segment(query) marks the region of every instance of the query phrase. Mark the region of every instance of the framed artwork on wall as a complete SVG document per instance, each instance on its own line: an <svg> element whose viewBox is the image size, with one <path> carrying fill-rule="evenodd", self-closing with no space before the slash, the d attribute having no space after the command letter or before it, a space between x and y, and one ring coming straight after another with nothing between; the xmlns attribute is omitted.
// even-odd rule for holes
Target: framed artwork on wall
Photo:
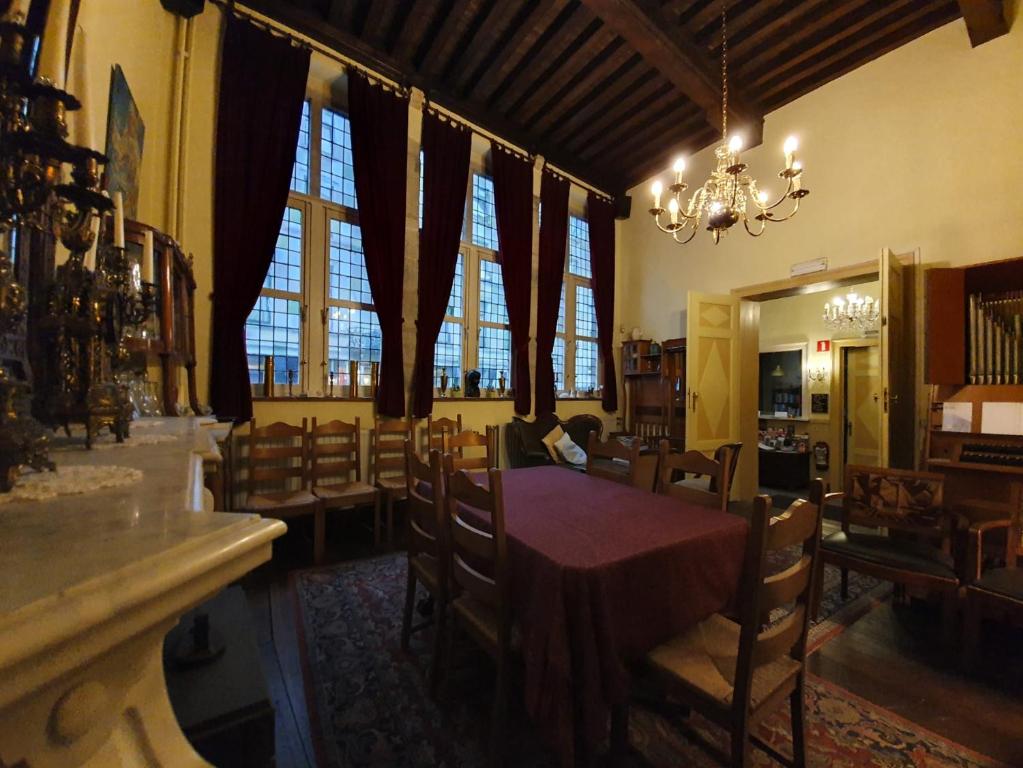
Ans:
<svg viewBox="0 0 1023 768"><path fill-rule="evenodd" d="M811 394L811 413L816 414L827 414L829 411L829 395L825 393L819 394Z"/></svg>
<svg viewBox="0 0 1023 768"><path fill-rule="evenodd" d="M138 200L145 127L123 71L118 64L112 68L107 126L106 153L109 160L106 166L107 191L112 194L117 191L122 192L126 218L138 220Z"/></svg>

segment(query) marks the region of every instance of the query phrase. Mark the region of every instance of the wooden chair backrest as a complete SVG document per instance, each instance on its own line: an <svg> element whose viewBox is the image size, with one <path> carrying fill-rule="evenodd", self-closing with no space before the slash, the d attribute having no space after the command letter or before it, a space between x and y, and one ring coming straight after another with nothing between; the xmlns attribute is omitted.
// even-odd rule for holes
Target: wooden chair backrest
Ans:
<svg viewBox="0 0 1023 768"><path fill-rule="evenodd" d="M462 414L457 414L455 419L444 417L435 419L429 415L427 419L427 426L424 434L425 452L436 449L444 453L443 440L444 434L456 434L462 432Z"/></svg>
<svg viewBox="0 0 1023 768"><path fill-rule="evenodd" d="M248 475L247 482L249 495L269 486L281 490L295 490L289 482L297 479L299 488L304 489L308 483L307 466L307 420L303 418L301 425L292 425L282 422L275 422L263 427L258 426L255 419L251 420L248 441Z"/></svg>
<svg viewBox="0 0 1023 768"><path fill-rule="evenodd" d="M445 494L450 535L452 578L463 590L475 599L491 607L497 615L499 642L507 642L510 635L510 605L508 559L501 470L489 468L487 488L475 483L466 471L453 469L451 455L444 456L445 468Z"/></svg>
<svg viewBox="0 0 1023 768"><path fill-rule="evenodd" d="M594 463L594 459L624 459L629 463L627 476L630 482L634 481L638 466L638 461L641 449L641 441L637 439L633 440L631 446L627 446L613 436L605 442L599 440L595 431L590 431L586 448L587 458L586 472L594 476L619 481L623 478L622 474L609 471L602 468Z"/></svg>
<svg viewBox="0 0 1023 768"><path fill-rule="evenodd" d="M447 528L443 481L443 465L441 452L435 449L429 452L429 463L424 462L415 450L412 440L407 440L405 449L406 465L407 514L409 531L408 542L408 554L411 559L421 553L437 558L442 577L441 582L446 584L447 572L447 558L443 556L446 550ZM429 496L422 487L421 483L429 484Z"/></svg>
<svg viewBox="0 0 1023 768"><path fill-rule="evenodd" d="M945 545L950 541L954 519L943 506L944 475L936 473L865 466L847 465L845 475L842 528L848 532L850 525L856 525L915 533L942 540Z"/></svg>
<svg viewBox="0 0 1023 768"><path fill-rule="evenodd" d="M462 469L485 469L496 468L497 464L498 427L488 425L484 435L474 431L465 431L454 434L444 434L444 453L451 455L453 468L457 470ZM480 448L484 449L483 455L465 456L466 449L471 450Z"/></svg>
<svg viewBox="0 0 1023 768"><path fill-rule="evenodd" d="M779 516L773 517L771 498L763 494L755 499L744 567L740 609L741 627L732 707L749 707L753 674L756 669L787 655L800 663L804 663L814 581L819 558L824 498L824 482L818 478L811 483L809 500L796 500ZM768 555L795 545L802 547L798 562L777 573L768 573ZM767 620L773 610L790 605L794 607L782 618L772 623Z"/></svg>
<svg viewBox="0 0 1023 768"><path fill-rule="evenodd" d="M726 502L729 496L736 469L738 460L743 444L741 441L736 443L726 443L721 445L715 450L714 459L720 462L725 469L725 475L728 485L725 495ZM709 490L714 491L718 491L716 480L712 477Z"/></svg>
<svg viewBox="0 0 1023 768"><path fill-rule="evenodd" d="M657 486L657 493L704 506L717 508L723 511L727 509L729 488L726 468L731 454L725 449L723 461L709 458L699 451L691 450L681 454L671 452L669 440L662 440L659 447L659 456ZM707 475L719 490L714 490L675 484L676 473L682 473L684 480L686 474Z"/></svg>
<svg viewBox="0 0 1023 768"><path fill-rule="evenodd" d="M371 445L372 478L374 482L385 476L403 476L405 469L405 440L414 439L414 420L410 419L377 420L372 434Z"/></svg>
<svg viewBox="0 0 1023 768"><path fill-rule="evenodd" d="M318 424L317 418L313 417L309 440L310 474L311 483L314 487L321 484L328 479L334 479L338 482L350 482L354 476L355 481L361 481L361 453L360 418L356 418L354 423L348 423L338 420L333 420L323 424Z"/></svg>

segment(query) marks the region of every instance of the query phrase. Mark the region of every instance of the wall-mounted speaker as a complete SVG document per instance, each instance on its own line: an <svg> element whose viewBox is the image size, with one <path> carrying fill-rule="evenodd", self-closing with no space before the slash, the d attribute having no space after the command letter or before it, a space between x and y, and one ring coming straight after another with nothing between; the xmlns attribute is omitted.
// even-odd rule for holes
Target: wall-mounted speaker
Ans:
<svg viewBox="0 0 1023 768"><path fill-rule="evenodd" d="M205 0L160 0L163 7L168 11L186 18L190 18L199 14L204 10Z"/></svg>
<svg viewBox="0 0 1023 768"><path fill-rule="evenodd" d="M629 218L631 214L631 207L632 203L631 196L622 194L615 197L615 218L619 220L625 220Z"/></svg>

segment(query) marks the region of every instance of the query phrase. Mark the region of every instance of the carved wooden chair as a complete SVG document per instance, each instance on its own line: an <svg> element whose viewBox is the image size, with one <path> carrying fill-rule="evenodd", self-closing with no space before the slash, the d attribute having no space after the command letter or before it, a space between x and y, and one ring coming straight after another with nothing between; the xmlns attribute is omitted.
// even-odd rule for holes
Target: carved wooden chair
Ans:
<svg viewBox="0 0 1023 768"><path fill-rule="evenodd" d="M824 489L821 479L811 483L810 500L798 500L777 517L772 517L771 498L761 495L755 500L740 592L738 623L716 613L685 633L650 651L645 660L652 677L666 687L672 696L731 732L731 766L742 768L752 765L752 746L756 746L781 763L801 767L806 765L805 714L804 710L805 656L815 571L818 565ZM790 706L794 760L790 761L753 734L759 724L787 700ZM777 573L768 572L769 554L801 544L801 558L794 564ZM614 741L621 744L628 717L618 714Z"/></svg>
<svg viewBox="0 0 1023 768"><path fill-rule="evenodd" d="M498 433L498 427L487 425L486 434L482 435L474 431L466 431L453 434L445 433L443 441L443 450L445 454L450 454L452 459L452 465L455 470L486 470L497 467ZM483 448L483 455L467 456L465 452Z"/></svg>
<svg viewBox="0 0 1023 768"><path fill-rule="evenodd" d="M428 465L418 456L411 441L406 442L407 513L408 527L408 571L401 640L402 649L408 651L411 633L428 626L430 622L416 626L412 625L417 583L422 585L433 599L433 613L435 628L433 651L428 676L428 685L431 696L436 696L443 647L449 590L450 553L444 497L442 455L437 449L430 450ZM428 483L430 487L429 495L425 494L419 483Z"/></svg>
<svg viewBox="0 0 1023 768"><path fill-rule="evenodd" d="M701 452L693 450L680 454L671 452L669 440L661 440L659 451L657 493L670 496L689 502L726 511L730 489L727 469L730 464L731 453L729 449L716 452L716 456L721 455L721 459L710 459ZM688 474L710 477L710 483L704 483L689 485L686 478Z"/></svg>
<svg viewBox="0 0 1023 768"><path fill-rule="evenodd" d="M457 414L455 419L444 417L435 419L429 415L427 419L427 427L422 431L423 445L423 456L427 455L432 450L440 450L443 454L443 434L457 434L463 431L461 414Z"/></svg>
<svg viewBox="0 0 1023 768"><path fill-rule="evenodd" d="M733 482L738 460L743 444L741 441L734 443L726 443L719 446L715 449L714 460L720 462L725 469L725 477L728 487L724 494L726 505L728 501ZM709 486L709 490L714 491L718 491L716 479L712 477Z"/></svg>
<svg viewBox="0 0 1023 768"><path fill-rule="evenodd" d="M335 420L321 425L314 416L310 436L310 476L312 493L321 500L326 511L349 509L353 510L360 506L373 505L373 529L375 546L380 546L380 490L362 480L361 461L361 438L360 419L356 418L354 424Z"/></svg>
<svg viewBox="0 0 1023 768"><path fill-rule="evenodd" d="M322 501L309 491L307 467L308 443L307 420L303 418L301 426L278 422L260 428L254 418L250 423L247 464L247 496L241 511L252 512L268 517L284 520L312 514L314 522L313 546L315 563L319 564L323 560L325 532L324 510Z"/></svg>
<svg viewBox="0 0 1023 768"><path fill-rule="evenodd" d="M406 440L414 439L414 419L377 420L371 435L371 446L370 455L372 475L372 484L381 491L385 505L386 513L387 539L389 544L393 544L393 513L394 503L405 499L406 493L404 444Z"/></svg>
<svg viewBox="0 0 1023 768"><path fill-rule="evenodd" d="M970 528L970 576L972 580L966 590L966 605L964 627L965 663L968 669L975 668L980 648L982 623L985 618L1009 618L1017 622L1023 622L1023 568L1018 567L1018 552L1023 532L1023 483L1014 483L1011 488L1012 516L1008 519L990 521L976 524ZM991 534L996 531L1005 531L1005 538L999 564L985 569L984 554L985 534Z"/></svg>
<svg viewBox="0 0 1023 768"><path fill-rule="evenodd" d="M943 507L944 476L936 473L850 465L846 467L841 530L824 538L822 545L823 562L841 569L841 594L844 600L848 597L848 570L855 570L896 584L939 592L942 596L943 627L946 641L952 642L960 582L952 554L952 539L960 517ZM888 533L852 531L852 525L884 530Z"/></svg>
<svg viewBox="0 0 1023 768"><path fill-rule="evenodd" d="M465 470L454 470L449 453L445 458L445 492L450 535L452 578L461 593L450 602L452 617L459 626L495 660L496 682L492 720L491 755L493 762L500 763L504 752L512 656L518 643L513 639L510 582L501 471L489 468L487 488L478 485Z"/></svg>

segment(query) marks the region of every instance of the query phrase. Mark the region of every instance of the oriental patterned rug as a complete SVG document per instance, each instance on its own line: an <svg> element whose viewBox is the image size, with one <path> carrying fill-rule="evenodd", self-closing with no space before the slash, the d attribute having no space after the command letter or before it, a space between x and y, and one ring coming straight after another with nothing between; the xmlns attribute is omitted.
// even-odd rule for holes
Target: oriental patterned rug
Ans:
<svg viewBox="0 0 1023 768"><path fill-rule="evenodd" d="M299 614L300 642L313 738L320 768L472 768L486 766L493 673L491 661L468 641L456 647L456 662L439 705L429 698L424 684L433 630L414 634L409 655L401 652L399 639L406 573L404 554L400 553L294 573L292 584ZM998 764L926 730L811 674L806 691L811 766L850 768L980 768ZM671 714L634 705L630 717L631 764L638 768L687 766L710 768L720 764L687 731L727 752L727 734L694 714L683 723ZM828 568L820 617L811 631L811 648L817 648L889 595L891 588L870 578L851 574L849 602L838 596L838 572ZM558 759L539 742L524 711L513 710L508 765L532 768L556 768ZM788 714L780 713L767 721L759 736L791 755ZM754 749L754 766L777 765Z"/></svg>

